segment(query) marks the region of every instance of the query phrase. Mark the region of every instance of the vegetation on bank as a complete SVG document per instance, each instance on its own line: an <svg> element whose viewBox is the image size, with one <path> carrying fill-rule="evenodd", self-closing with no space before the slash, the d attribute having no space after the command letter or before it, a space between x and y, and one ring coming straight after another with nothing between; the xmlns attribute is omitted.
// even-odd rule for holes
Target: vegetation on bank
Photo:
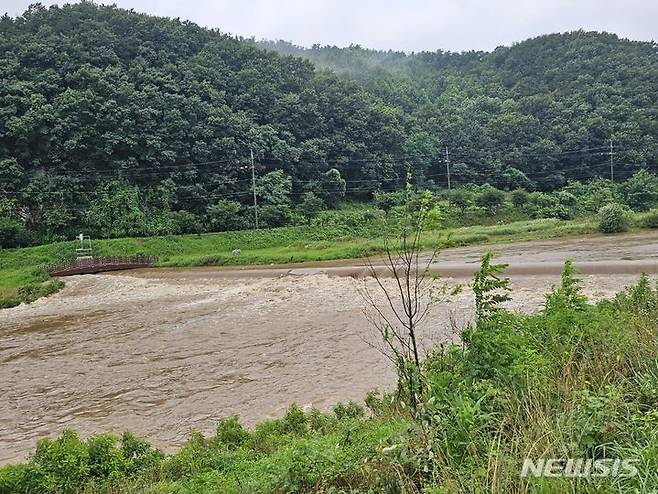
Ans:
<svg viewBox="0 0 658 494"><path fill-rule="evenodd" d="M379 254L384 251L384 236L393 229L387 222L372 220L360 226L336 225L319 229L305 226L223 233L157 237L93 240L94 254L101 256L124 255L158 255L158 267L218 266L289 263L360 258ZM23 302L29 303L35 299L20 297L23 291L40 292L42 297L54 292L40 287L61 288L64 282L58 280L47 281L46 265L68 261L75 257L76 242L71 241L18 249L0 249L0 307L11 307ZM461 246L498 241L525 240L590 233L595 231L594 222L586 220L565 222L554 219L542 219L498 225L465 227L452 229L429 231L424 234L421 245L426 248Z"/></svg>
<svg viewBox="0 0 658 494"><path fill-rule="evenodd" d="M244 430L235 417L220 421L215 435L206 438L196 432L177 453L167 455L127 433L120 438L105 434L82 440L71 430L56 439L42 439L27 463L0 468L0 493L226 493L423 493L430 494L511 492L651 492L658 489L658 421L655 411L658 393L658 292L645 276L612 299L591 304L584 298L570 264L566 264L561 283L548 295L543 310L527 315L510 313L499 304L507 298L508 288L499 268L485 260L474 284L477 320L462 330L462 344L434 347L415 370L421 383L412 408L407 383L402 378L396 391L384 394L372 392L365 399L367 410L354 403L339 405L329 414L292 405L283 418L264 422L251 431ZM580 478L520 476L522 464L525 458L629 459L638 470L637 475L584 476Z"/></svg>
<svg viewBox="0 0 658 494"><path fill-rule="evenodd" d="M421 236L421 248L428 250L498 241L524 240L601 232L611 233L640 228L658 228L658 178L642 170L621 184L599 179L586 184L574 183L554 193L530 192L520 189L506 193L490 186L471 186L438 193L409 186L400 192L376 192L371 203L340 203L335 210L299 209L293 226L212 233L94 240L94 255L154 255L159 257L158 265L171 267L284 263L359 258L382 253L386 237L398 231L405 215L410 210L418 210L421 203L428 204L437 220L436 225ZM33 300L35 293L47 294L60 287L62 283L42 285L48 278L43 266L74 259L76 243L59 242L35 247L0 250L0 306L6 307ZM212 221L215 226L240 228L248 224L249 211L240 212L227 208L213 211ZM130 205L116 196L117 208L106 211L106 218L131 218ZM0 227L0 239L11 246L14 230ZM272 187L269 192L275 202L285 203L286 194ZM19 290L30 295L21 297Z"/></svg>

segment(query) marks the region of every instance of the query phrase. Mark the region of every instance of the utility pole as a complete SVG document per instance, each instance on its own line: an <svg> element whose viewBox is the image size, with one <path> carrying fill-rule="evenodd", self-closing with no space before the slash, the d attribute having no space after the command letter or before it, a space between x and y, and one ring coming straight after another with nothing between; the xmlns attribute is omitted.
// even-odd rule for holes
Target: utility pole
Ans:
<svg viewBox="0 0 658 494"><path fill-rule="evenodd" d="M610 159L610 178L613 183L614 181L614 154L615 154L613 150L613 141L614 140L610 139L610 149L609 153Z"/></svg>
<svg viewBox="0 0 658 494"><path fill-rule="evenodd" d="M449 192L451 189L450 168L449 151L447 146L446 145L445 149L447 178L447 186Z"/></svg>
<svg viewBox="0 0 658 494"><path fill-rule="evenodd" d="M253 150L250 146L250 157L252 176L252 183L253 197L254 205L255 225L256 229L259 229L258 212L257 200L256 189L256 181L255 176L254 157Z"/></svg>

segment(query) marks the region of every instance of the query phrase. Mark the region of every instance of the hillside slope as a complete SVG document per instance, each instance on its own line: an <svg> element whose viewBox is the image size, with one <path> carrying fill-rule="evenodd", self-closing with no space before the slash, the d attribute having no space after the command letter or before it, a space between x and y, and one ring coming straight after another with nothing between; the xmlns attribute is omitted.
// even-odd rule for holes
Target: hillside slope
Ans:
<svg viewBox="0 0 658 494"><path fill-rule="evenodd" d="M402 152L403 132L397 116L373 101L358 85L325 72L317 72L309 61L264 51L246 42L178 20L158 18L85 2L60 8L33 6L19 18L4 17L0 22L0 173L3 197L17 200L14 209L29 227L60 233L80 223L94 196L123 194L128 203L137 192L147 209L159 210L171 205L177 209L200 213L220 198L249 199L250 187L249 155L252 147L259 175L278 168L304 182L317 178L334 164L342 164L346 178L378 177L377 171L347 166L352 160L375 163ZM138 192L107 183L118 180L139 187Z"/></svg>
<svg viewBox="0 0 658 494"><path fill-rule="evenodd" d="M81 230L102 237L145 235L248 228L252 226L250 150L254 152L258 199L263 208L261 226L279 226L294 222L294 205L306 199L307 210L336 206L342 196L366 200L374 190L398 190L409 176L419 186L442 187L446 185L445 148L450 150L453 185L487 182L501 188L556 189L569 180L608 176L609 140L613 138L617 177L624 178L642 166L651 169L658 161L658 57L655 43L630 42L609 34L579 32L544 36L492 52L402 54L353 48L314 47L306 50L282 42L258 44L176 19L159 18L83 1L62 7L31 6L21 17L0 19L0 245L16 245L70 238Z"/></svg>
<svg viewBox="0 0 658 494"><path fill-rule="evenodd" d="M530 185L550 190L570 179L586 179L607 174L607 154L611 138L616 150L618 177L624 177L639 166L652 167L658 162L658 50L656 43L629 41L608 33L575 31L569 33L540 36L509 47L500 47L492 52L424 52L408 55L399 52L368 50L356 45L346 48L315 46L307 50L282 41L259 43L265 48L305 57L320 66L332 69L346 79L359 80L374 95L389 105L402 109L406 117L407 147L411 153L430 155L434 160L441 158L445 145L452 152L453 162L465 164L456 166L454 180L459 183L487 181L501 185ZM512 169L521 170L530 183Z"/></svg>

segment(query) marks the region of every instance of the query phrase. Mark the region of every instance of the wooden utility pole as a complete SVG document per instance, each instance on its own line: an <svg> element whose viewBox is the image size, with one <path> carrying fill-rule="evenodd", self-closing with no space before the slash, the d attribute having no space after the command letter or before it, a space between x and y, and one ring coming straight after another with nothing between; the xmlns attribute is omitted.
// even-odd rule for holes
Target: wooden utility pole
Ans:
<svg viewBox="0 0 658 494"><path fill-rule="evenodd" d="M609 153L610 159L610 178L613 183L614 181L614 152L613 141L614 140L610 139L610 149Z"/></svg>
<svg viewBox="0 0 658 494"><path fill-rule="evenodd" d="M446 162L447 180L447 186L449 192L451 189L450 168L449 151L447 145L445 148L445 153L446 159L445 157Z"/></svg>
<svg viewBox="0 0 658 494"><path fill-rule="evenodd" d="M252 181L253 199L254 205L255 227L257 229L259 229L258 210L257 202L256 185L255 173L254 158L253 150L254 149L250 148L250 157L252 176Z"/></svg>

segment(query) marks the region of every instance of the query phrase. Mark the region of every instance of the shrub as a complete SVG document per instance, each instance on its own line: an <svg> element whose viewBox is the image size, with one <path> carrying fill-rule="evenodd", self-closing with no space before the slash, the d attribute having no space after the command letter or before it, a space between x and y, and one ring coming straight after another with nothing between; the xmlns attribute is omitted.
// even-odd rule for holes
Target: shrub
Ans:
<svg viewBox="0 0 658 494"><path fill-rule="evenodd" d="M341 200L345 195L346 189L346 181L341 176L340 172L336 169L332 168L323 175L320 182L321 187L320 196L330 208L336 208Z"/></svg>
<svg viewBox="0 0 658 494"><path fill-rule="evenodd" d="M536 218L555 218L565 220L573 218L573 209L575 202L575 197L571 194L567 192L555 194L537 192L532 194L530 198L533 210L532 216Z"/></svg>
<svg viewBox="0 0 658 494"><path fill-rule="evenodd" d="M603 233L619 233L627 230L629 225L629 219L627 211L624 207L616 203L612 203L602 207L599 211L599 219L598 230Z"/></svg>
<svg viewBox="0 0 658 494"><path fill-rule="evenodd" d="M375 204L377 208L384 211L388 213L394 207L402 205L404 201L404 196L402 192L397 191L395 192L375 192L373 195L373 199Z"/></svg>
<svg viewBox="0 0 658 494"><path fill-rule="evenodd" d="M124 470L126 474L131 475L153 467L162 461L164 457L163 453L149 444L148 442L135 436L129 432L125 432L121 437L121 450L124 461Z"/></svg>
<svg viewBox="0 0 658 494"><path fill-rule="evenodd" d="M485 188L476 197L476 204L481 207L487 209L490 213L495 214L498 209L504 204L505 195L502 191L490 186Z"/></svg>
<svg viewBox="0 0 658 494"><path fill-rule="evenodd" d="M583 204L586 209L593 212L599 211L602 207L612 203L618 202L618 197L617 188L615 184L609 180L605 179L596 179L585 185L586 195L581 198Z"/></svg>
<svg viewBox="0 0 658 494"><path fill-rule="evenodd" d="M472 204L473 194L469 191L463 188L459 188L451 191L449 195L449 202L459 209L462 214Z"/></svg>
<svg viewBox="0 0 658 494"><path fill-rule="evenodd" d="M89 469L89 473L92 477L103 478L108 477L115 472L122 471L124 467L122 452L116 445L118 441L117 437L107 434L103 434L90 438L87 442Z"/></svg>
<svg viewBox="0 0 658 494"><path fill-rule="evenodd" d="M640 170L619 186L623 202L634 211L645 211L658 204L658 177L644 170Z"/></svg>
<svg viewBox="0 0 658 494"><path fill-rule="evenodd" d="M273 228L287 225L291 220L292 212L289 206L284 204L278 205L268 204L258 208L259 219L261 226Z"/></svg>
<svg viewBox="0 0 658 494"><path fill-rule="evenodd" d="M352 418L354 419L362 417L364 414L364 410L362 406L354 401L351 401L346 404L341 403L337 404L334 408L334 413L339 420L345 418Z"/></svg>
<svg viewBox="0 0 658 494"><path fill-rule="evenodd" d="M658 228L658 209L653 209L642 219L642 226L645 228L651 228L653 229Z"/></svg>
<svg viewBox="0 0 658 494"><path fill-rule="evenodd" d="M301 202L298 207L302 215L308 220L314 218L321 211L325 209L325 205L324 201L312 192L306 192L303 196Z"/></svg>
<svg viewBox="0 0 658 494"><path fill-rule="evenodd" d="M296 435L303 435L307 430L308 420L303 410L296 404L291 404L282 420L283 431Z"/></svg>
<svg viewBox="0 0 658 494"><path fill-rule="evenodd" d="M369 210L341 211L323 211L313 220L312 225L315 227L320 227L326 229L334 227L345 232L345 234L369 230L375 230L381 232L385 222L384 213L380 210ZM392 212L395 213L396 209L395 207Z"/></svg>
<svg viewBox="0 0 658 494"><path fill-rule="evenodd" d="M23 223L13 218L0 218L0 247L4 248L21 247L26 247L29 243L29 235Z"/></svg>
<svg viewBox="0 0 658 494"><path fill-rule="evenodd" d="M16 299L21 303L31 303L39 298L48 296L55 293L64 287L64 282L58 279L54 279L43 283L31 283L20 287L17 291L17 295Z"/></svg>
<svg viewBox="0 0 658 494"><path fill-rule="evenodd" d="M171 216L177 233L189 234L192 233L199 233L203 231L203 227L200 217L191 212L183 210L171 212Z"/></svg>
<svg viewBox="0 0 658 494"><path fill-rule="evenodd" d="M527 205L529 201L530 197L529 193L523 189L517 189L512 192L510 197L512 203L515 207L520 209Z"/></svg>
<svg viewBox="0 0 658 494"><path fill-rule="evenodd" d="M217 440L230 447L240 446L249 439L249 433L245 431L241 424L240 424L237 416L233 416L219 421L217 428Z"/></svg>
<svg viewBox="0 0 658 494"><path fill-rule="evenodd" d="M219 200L216 204L212 205L207 208L207 216L209 225L213 231L231 231L243 229L246 225L243 208L242 204L236 201L226 200Z"/></svg>
<svg viewBox="0 0 658 494"><path fill-rule="evenodd" d="M54 440L46 439L39 441L33 461L34 465L39 467L35 469L43 474L43 482L42 487L46 492L73 493L77 491L79 487L90 474L89 453L83 441L82 442L73 430L65 430L60 438Z"/></svg>

